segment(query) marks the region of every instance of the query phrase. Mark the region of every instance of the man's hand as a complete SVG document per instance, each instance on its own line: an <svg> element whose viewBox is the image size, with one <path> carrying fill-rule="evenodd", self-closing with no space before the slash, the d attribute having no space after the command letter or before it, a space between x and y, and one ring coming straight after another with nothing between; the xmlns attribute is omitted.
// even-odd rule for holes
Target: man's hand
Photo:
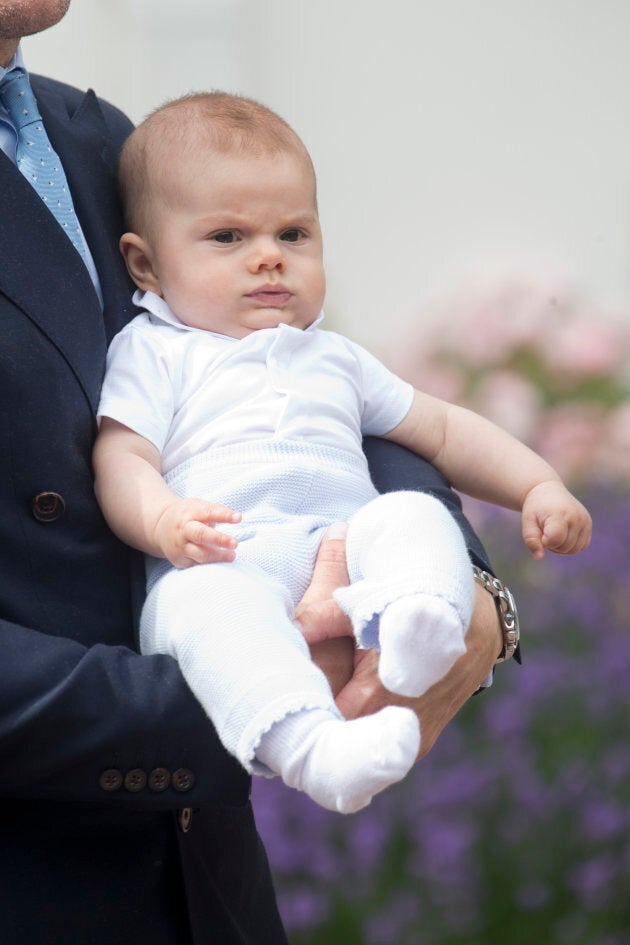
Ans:
<svg viewBox="0 0 630 945"><path fill-rule="evenodd" d="M353 674L353 663L354 645L350 620L341 610L332 597L332 591L341 586L346 586L349 582L346 564L345 543L347 524L339 521L329 527L319 549L311 583L295 612L295 617L310 647L313 660L326 675L335 695L346 686Z"/></svg>
<svg viewBox="0 0 630 945"><path fill-rule="evenodd" d="M332 597L333 591L339 587L348 585L349 581L346 563L345 542L347 531L347 522L336 522L328 528L319 550L311 582L295 611L295 619L299 621L303 635L311 647L320 643L341 637L352 637L352 630L350 620L340 609Z"/></svg>
<svg viewBox="0 0 630 945"><path fill-rule="evenodd" d="M490 593L477 586L473 616L465 638L467 649L443 679L418 698L410 699L397 696L385 689L380 681L377 671L378 655L371 650L354 650L353 676L337 696L337 706L347 719L375 712L387 705L397 705L411 707L418 716L421 728L421 747L419 758L423 758L431 750L442 731L479 687L494 665L502 647L502 635L495 606Z"/></svg>
<svg viewBox="0 0 630 945"><path fill-rule="evenodd" d="M346 718L354 718L375 712L387 705L401 705L411 707L419 716L422 738L420 759L430 751L442 731L490 672L502 647L502 635L495 606L491 596L481 587L476 587L476 601L472 620L465 639L467 650L442 680L416 700L396 696L384 688L377 674L378 654L370 650L359 650L354 647L349 621L332 599L332 590L348 583L345 555L345 527L340 524L331 527L322 543L310 586L295 612L307 639L310 643L312 657L328 677L340 710Z"/></svg>

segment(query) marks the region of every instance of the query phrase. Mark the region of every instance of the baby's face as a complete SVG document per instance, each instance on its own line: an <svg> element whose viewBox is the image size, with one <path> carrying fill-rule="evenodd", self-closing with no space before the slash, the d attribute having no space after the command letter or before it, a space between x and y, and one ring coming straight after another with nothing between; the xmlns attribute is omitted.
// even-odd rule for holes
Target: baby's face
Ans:
<svg viewBox="0 0 630 945"><path fill-rule="evenodd" d="M325 282L322 258L322 240L316 205L314 179L306 163L291 153L257 156L234 154L192 154L165 187L163 183L159 207L152 209L151 257L160 292L179 319L189 326L241 338L256 330L283 323L304 329L316 319L324 300Z"/></svg>

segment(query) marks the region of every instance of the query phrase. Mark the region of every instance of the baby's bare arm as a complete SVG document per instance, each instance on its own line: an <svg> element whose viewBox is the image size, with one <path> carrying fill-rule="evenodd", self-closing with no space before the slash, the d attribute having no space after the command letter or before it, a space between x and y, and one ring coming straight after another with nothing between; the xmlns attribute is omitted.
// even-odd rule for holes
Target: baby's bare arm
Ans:
<svg viewBox="0 0 630 945"><path fill-rule="evenodd" d="M556 471L541 457L508 433L472 411L445 402L416 390L412 405L404 420L385 437L418 453L438 468L455 488L473 497L523 513L523 533L526 545L537 558L544 557L545 548L564 554L575 553L584 549L590 541L591 521L588 511L565 487Z"/></svg>
<svg viewBox="0 0 630 945"><path fill-rule="evenodd" d="M221 505L197 499L179 499L171 493L161 477L159 452L148 440L111 418L103 418L93 453L96 495L104 515L113 531L125 542L151 555L166 558L177 567L184 568L196 563L233 560L237 540L211 527L217 523L235 523L241 520L240 514Z"/></svg>

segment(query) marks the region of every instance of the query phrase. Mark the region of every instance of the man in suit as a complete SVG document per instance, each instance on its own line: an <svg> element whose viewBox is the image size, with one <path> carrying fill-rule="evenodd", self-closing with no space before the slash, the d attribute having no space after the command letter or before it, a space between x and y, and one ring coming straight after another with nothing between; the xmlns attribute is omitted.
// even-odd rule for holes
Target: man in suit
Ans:
<svg viewBox="0 0 630 945"><path fill-rule="evenodd" d="M17 131L0 104L0 591L0 796L0 939L4 945L127 945L150 942L154 945L282 945L284 940L265 855L253 824L247 775L225 752L173 660L165 656L139 656L134 628L143 592L142 562L109 533L94 499L90 458L107 343L132 315L130 288L117 245L122 228L115 181L118 152L132 126L122 113L93 95L41 77L30 77L45 130L65 172L87 255L87 266L43 200L15 164ZM418 704L426 748L488 671L502 643L491 598L482 590L469 638L470 653L435 691ZM0 95L6 72L21 64L19 39L58 23L71 0L0 0ZM433 487L453 504L452 495L431 469L395 453L391 444L369 444L378 488ZM304 618L316 622L329 617L328 590L343 579L338 540L326 544ZM343 691L344 711L356 715L387 699L366 660ZM353 655L336 641L322 645L321 661L338 674L337 689L351 676ZM471 550L483 564L482 550Z"/></svg>

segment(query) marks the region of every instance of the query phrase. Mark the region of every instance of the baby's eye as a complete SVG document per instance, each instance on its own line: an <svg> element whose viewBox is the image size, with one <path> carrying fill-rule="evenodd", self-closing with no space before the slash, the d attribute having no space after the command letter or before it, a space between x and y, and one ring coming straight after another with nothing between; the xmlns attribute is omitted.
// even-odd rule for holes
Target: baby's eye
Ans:
<svg viewBox="0 0 630 945"><path fill-rule="evenodd" d="M224 244L228 244L238 242L239 238L238 234L234 231L226 230L213 234L212 239L217 242Z"/></svg>
<svg viewBox="0 0 630 945"><path fill-rule="evenodd" d="M305 235L304 231L298 228L291 228L286 230L280 235L280 239L284 241L291 242L297 242L306 236Z"/></svg>

